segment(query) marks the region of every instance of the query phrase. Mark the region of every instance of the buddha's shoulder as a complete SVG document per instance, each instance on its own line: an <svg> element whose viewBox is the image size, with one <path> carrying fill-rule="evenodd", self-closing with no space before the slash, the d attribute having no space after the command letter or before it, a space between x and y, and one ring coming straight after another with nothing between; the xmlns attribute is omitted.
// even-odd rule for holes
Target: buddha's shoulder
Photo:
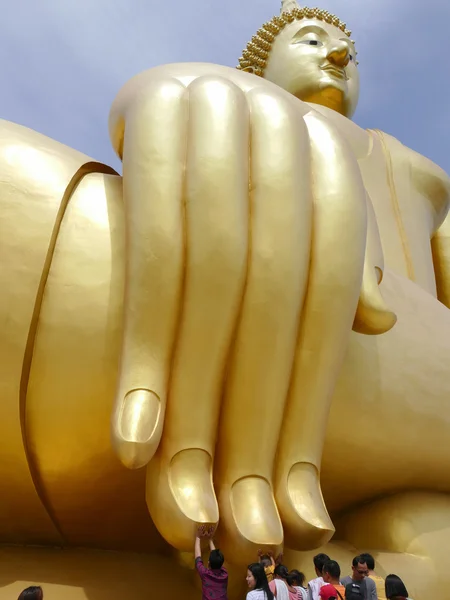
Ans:
<svg viewBox="0 0 450 600"><path fill-rule="evenodd" d="M431 160L405 145L399 140L390 134L377 130L368 130L364 129L346 117L329 108L313 104L310 104L311 109L319 113L325 117L339 129L350 144L358 160L360 160L370 155L373 147L373 135L375 134L380 140L388 151L391 158L394 162L398 161L407 162L413 173L420 177L431 178L435 181L439 181L445 186L449 185L450 179L446 172L438 165Z"/></svg>

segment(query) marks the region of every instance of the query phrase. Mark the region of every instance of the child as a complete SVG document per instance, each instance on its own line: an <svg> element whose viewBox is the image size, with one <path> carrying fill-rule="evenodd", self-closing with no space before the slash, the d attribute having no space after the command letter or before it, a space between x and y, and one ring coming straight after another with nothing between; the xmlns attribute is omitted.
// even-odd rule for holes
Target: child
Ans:
<svg viewBox="0 0 450 600"><path fill-rule="evenodd" d="M202 582L202 600L227 600L228 571L223 567L224 557L220 550L215 548L212 538L214 531L214 527L201 526L198 530L195 542L195 566ZM207 568L204 566L201 555L201 538L209 538L210 554Z"/></svg>
<svg viewBox="0 0 450 600"><path fill-rule="evenodd" d="M275 561L273 557L272 553L267 554L263 556L262 550L258 550L259 562L263 565L268 582L272 581L274 577Z"/></svg>
<svg viewBox="0 0 450 600"><path fill-rule="evenodd" d="M297 590L299 593L299 600L308 600L308 593L307 588L304 587L305 579L305 575L301 572L293 568L289 573L292 584Z"/></svg>

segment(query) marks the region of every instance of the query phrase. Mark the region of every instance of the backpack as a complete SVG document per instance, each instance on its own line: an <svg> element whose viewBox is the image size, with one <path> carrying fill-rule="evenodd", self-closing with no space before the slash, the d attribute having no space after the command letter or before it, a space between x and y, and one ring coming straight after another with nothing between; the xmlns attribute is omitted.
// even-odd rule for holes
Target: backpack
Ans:
<svg viewBox="0 0 450 600"><path fill-rule="evenodd" d="M346 585L345 592L345 600L364 600L365 596L364 590L361 585L354 583L350 583Z"/></svg>

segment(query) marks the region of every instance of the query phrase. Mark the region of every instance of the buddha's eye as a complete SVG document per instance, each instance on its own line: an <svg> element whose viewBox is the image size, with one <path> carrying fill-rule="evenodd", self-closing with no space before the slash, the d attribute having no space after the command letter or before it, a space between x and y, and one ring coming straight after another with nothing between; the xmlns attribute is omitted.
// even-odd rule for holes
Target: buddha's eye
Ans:
<svg viewBox="0 0 450 600"><path fill-rule="evenodd" d="M312 46L322 46L323 44L321 41L317 40L309 39L311 40L301 40L299 43Z"/></svg>

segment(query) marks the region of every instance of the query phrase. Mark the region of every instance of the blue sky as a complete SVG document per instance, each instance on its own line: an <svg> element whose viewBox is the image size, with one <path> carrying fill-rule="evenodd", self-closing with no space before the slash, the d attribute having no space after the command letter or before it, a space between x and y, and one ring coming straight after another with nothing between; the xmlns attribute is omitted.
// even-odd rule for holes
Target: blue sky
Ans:
<svg viewBox="0 0 450 600"><path fill-rule="evenodd" d="M169 62L200 61L235 66L242 49L261 24L279 11L280 0L185 0L14 0L3 4L0 22L0 45L2 88L0 99L0 117L23 124L118 168L118 163L110 146L107 130L108 108L121 85L140 71ZM354 119L360 126L378 128L395 136L407 145L431 158L450 173L450 35L450 0L323 0L316 5L336 13L352 30L359 55L362 90L359 107Z"/></svg>

